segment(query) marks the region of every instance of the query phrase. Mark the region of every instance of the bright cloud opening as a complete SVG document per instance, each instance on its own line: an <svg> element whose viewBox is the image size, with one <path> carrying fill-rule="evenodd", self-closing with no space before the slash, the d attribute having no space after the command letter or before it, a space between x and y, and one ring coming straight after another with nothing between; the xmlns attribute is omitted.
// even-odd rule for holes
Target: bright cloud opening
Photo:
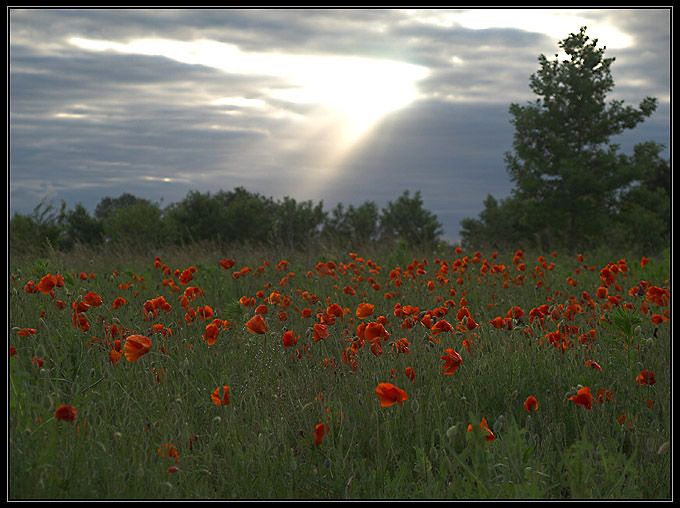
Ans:
<svg viewBox="0 0 680 508"><path fill-rule="evenodd" d="M415 83L428 75L426 67L392 61L352 57L289 55L270 53L247 53L230 44L204 40L191 42L157 39L141 39L125 43L77 38L72 38L69 42L81 48L96 51L110 50L123 53L162 56L184 63L205 65L235 74L266 75L284 78L288 84L287 88L268 89L269 97L290 102L316 104L324 108L324 113L337 115L336 120L342 123L347 142L356 140L382 116L387 113L405 106L419 98ZM242 107L263 107L262 99L244 99L234 100L216 99L216 104L231 104Z"/></svg>

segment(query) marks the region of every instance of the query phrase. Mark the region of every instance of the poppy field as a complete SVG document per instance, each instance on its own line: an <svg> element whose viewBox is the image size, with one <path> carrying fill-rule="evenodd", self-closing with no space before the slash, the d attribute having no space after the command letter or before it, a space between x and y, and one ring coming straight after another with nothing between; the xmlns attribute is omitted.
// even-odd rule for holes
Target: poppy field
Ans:
<svg viewBox="0 0 680 508"><path fill-rule="evenodd" d="M315 258L310 253L275 258L263 251L168 253L136 261L65 259L55 256L11 267L9 279L8 441L9 499L622 499L671 499L671 364L670 267L668 259L599 259L578 253L471 252L450 248L429 257L410 257L396 251L372 259L357 252Z"/></svg>

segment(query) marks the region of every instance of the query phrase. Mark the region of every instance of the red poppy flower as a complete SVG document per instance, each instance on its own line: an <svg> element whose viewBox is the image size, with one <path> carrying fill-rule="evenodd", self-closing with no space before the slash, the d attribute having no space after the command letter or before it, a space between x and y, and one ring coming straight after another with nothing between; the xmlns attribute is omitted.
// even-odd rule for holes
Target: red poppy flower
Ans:
<svg viewBox="0 0 680 508"><path fill-rule="evenodd" d="M391 335L387 332L382 324L377 322L369 322L366 326L364 330L364 336L365 340L371 342L375 341L379 339L386 339Z"/></svg>
<svg viewBox="0 0 680 508"><path fill-rule="evenodd" d="M55 412L54 415L56 419L61 420L68 421L69 423L73 423L77 415L77 410L73 406L67 405L60 405Z"/></svg>
<svg viewBox="0 0 680 508"><path fill-rule="evenodd" d="M313 340L316 342L329 337L329 332L327 324L316 323L313 327Z"/></svg>
<svg viewBox="0 0 680 508"><path fill-rule="evenodd" d="M206 326L205 332L202 336L203 340L209 345L213 345L215 344L220 331L219 327L215 323L211 323Z"/></svg>
<svg viewBox="0 0 680 508"><path fill-rule="evenodd" d="M431 328L433 335L436 335L442 332L450 332L455 334L455 330L453 326L447 321L442 319L434 324Z"/></svg>
<svg viewBox="0 0 680 508"><path fill-rule="evenodd" d="M656 383L654 372L647 370L643 370L636 378L636 385L651 385Z"/></svg>
<svg viewBox="0 0 680 508"><path fill-rule="evenodd" d="M597 362L590 360L589 360L585 362L585 365L592 368L600 371L601 372L602 372L602 368L601 367Z"/></svg>
<svg viewBox="0 0 680 508"><path fill-rule="evenodd" d="M586 386L578 390L577 395L571 397L568 399L575 404L583 407L588 410L591 410L593 405L593 397L589 387Z"/></svg>
<svg viewBox="0 0 680 508"><path fill-rule="evenodd" d="M462 359L458 353L454 350L449 348L444 351L445 355L442 355L439 357L445 361L444 366L443 364L444 375L451 375L455 373L462 363Z"/></svg>
<svg viewBox="0 0 680 508"><path fill-rule="evenodd" d="M333 316L340 318L344 318L344 312L342 308L339 304L335 303L332 303L327 309L327 314Z"/></svg>
<svg viewBox="0 0 680 508"><path fill-rule="evenodd" d="M121 351L117 351L115 348L110 351L108 358L110 359L114 366L118 364L116 363L122 358L123 354Z"/></svg>
<svg viewBox="0 0 680 508"><path fill-rule="evenodd" d="M415 377L415 373L412 367L408 366L410 367L406 367L405 372L405 374L410 381L413 382Z"/></svg>
<svg viewBox="0 0 680 508"><path fill-rule="evenodd" d="M480 430L485 430L487 434L485 437L486 442L487 441L492 441L496 439L495 435L493 433L489 428L486 420L484 416L479 425ZM469 424L467 430L468 432L472 432L473 428L471 424Z"/></svg>
<svg viewBox="0 0 680 508"><path fill-rule="evenodd" d="M374 305L369 303L360 303L357 308L356 313L357 318L364 319L368 317L373 314L374 310Z"/></svg>
<svg viewBox="0 0 680 508"><path fill-rule="evenodd" d="M23 328L18 331L18 336L21 337L26 337L34 334L37 333L37 329L31 328Z"/></svg>
<svg viewBox="0 0 680 508"><path fill-rule="evenodd" d="M314 433L314 439L316 445L321 445L324 435L328 433L329 427L328 423L320 423L315 426Z"/></svg>
<svg viewBox="0 0 680 508"><path fill-rule="evenodd" d="M213 309L208 305L203 306L205 307L200 306L197 308L197 312L199 316L202 320L206 320L210 319L213 315L214 314Z"/></svg>
<svg viewBox="0 0 680 508"><path fill-rule="evenodd" d="M284 332L282 338L282 343L284 347L291 347L297 344L299 337L295 337L294 332L291 330L287 330L289 331Z"/></svg>
<svg viewBox="0 0 680 508"><path fill-rule="evenodd" d="M478 325L474 320L471 315L469 315L466 320L466 325L467 329L471 331L472 330L478 327Z"/></svg>
<svg viewBox="0 0 680 508"><path fill-rule="evenodd" d="M112 306L113 306L114 309L117 309L121 307L127 303L125 299L121 297L117 297L113 302Z"/></svg>
<svg viewBox="0 0 680 508"><path fill-rule="evenodd" d="M131 362L136 362L140 357L149 352L152 343L150 339L141 335L131 335L126 338L124 349L124 353L127 360Z"/></svg>
<svg viewBox="0 0 680 508"><path fill-rule="evenodd" d="M211 393L211 399L215 405L230 405L230 401L229 386L225 385L217 388ZM220 395L220 390L222 390L222 395Z"/></svg>
<svg viewBox="0 0 680 508"><path fill-rule="evenodd" d="M256 314L246 323L246 327L250 332L258 334L265 334L268 329L267 325L263 318L261 314Z"/></svg>
<svg viewBox="0 0 680 508"><path fill-rule="evenodd" d="M605 402L606 399L606 401L610 401L612 397L613 393L612 390L607 390L604 388L600 388L596 394L596 400L601 404Z"/></svg>
<svg viewBox="0 0 680 508"><path fill-rule="evenodd" d="M221 265L223 269L227 269L231 268L235 265L235 261L232 259L228 259L226 258L217 262Z"/></svg>
<svg viewBox="0 0 680 508"><path fill-rule="evenodd" d="M524 403L524 408L527 412L531 412L537 409L538 409L538 405L537 401L534 396L528 396Z"/></svg>
<svg viewBox="0 0 680 508"><path fill-rule="evenodd" d="M35 287L35 289L43 294L49 294L52 290L56 283L56 277L48 274L43 277Z"/></svg>
<svg viewBox="0 0 680 508"><path fill-rule="evenodd" d="M93 292L91 291L84 295L83 300L84 301L89 305L95 307L102 306L103 302L100 296Z"/></svg>
<svg viewBox="0 0 680 508"><path fill-rule="evenodd" d="M391 406L396 402L401 406L403 405L403 401L408 399L407 393L403 390L390 383L379 383L375 391L380 401L381 407L387 407Z"/></svg>

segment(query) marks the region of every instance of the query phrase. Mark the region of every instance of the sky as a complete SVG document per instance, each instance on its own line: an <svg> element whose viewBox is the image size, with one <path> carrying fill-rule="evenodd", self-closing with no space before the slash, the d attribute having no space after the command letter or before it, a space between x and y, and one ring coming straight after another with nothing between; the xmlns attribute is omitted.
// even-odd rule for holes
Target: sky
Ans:
<svg viewBox="0 0 680 508"><path fill-rule="evenodd" d="M192 190L204 193L241 187L269 198L321 202L328 213L340 202L346 207L372 201L382 208L408 190L411 196L420 191L424 207L435 214L444 227L443 240L458 243L462 218L477 218L489 193L499 200L509 196L512 188L503 157L511 151L514 132L508 107L513 103L524 105L538 98L529 87L529 77L539 69L539 55L554 59L561 40L587 26L587 34L616 59L611 68L615 86L608 98L636 107L647 95L658 99L657 111L641 125L613 139L625 154L641 141L655 141L668 147L663 157L671 157L671 9L412 9L34 9L8 8L8 212L28 214L44 199L58 208L62 200L71 208L80 202L92 213L101 199L128 193L166 206L180 201Z"/></svg>

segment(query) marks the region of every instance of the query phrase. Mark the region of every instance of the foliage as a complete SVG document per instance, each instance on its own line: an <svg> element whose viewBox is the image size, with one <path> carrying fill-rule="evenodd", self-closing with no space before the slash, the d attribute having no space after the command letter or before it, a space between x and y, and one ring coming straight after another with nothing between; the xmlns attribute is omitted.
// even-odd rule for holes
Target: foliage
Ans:
<svg viewBox="0 0 680 508"><path fill-rule="evenodd" d="M423 208L423 202L420 191L416 191L413 197L408 196L410 191L406 190L395 202L389 202L382 212L380 219L380 234L382 238L392 241L404 239L408 244L415 245L433 246L438 240L442 233L441 225L433 213Z"/></svg>
<svg viewBox="0 0 680 508"><path fill-rule="evenodd" d="M113 244L90 260L52 254L12 267L9 279L8 444L8 498L13 499L578 499L671 499L671 344L669 262L596 259L587 253L577 256L510 251L415 257L402 241L396 250L371 259L351 253L311 262L304 251L283 260L262 249L188 247L165 257L132 258L140 253ZM452 348L461 360L454 374L446 375L442 367ZM592 406L576 405L574 395L585 387L592 389ZM266 329L249 327L252 317L261 316ZM531 395L538 401L529 412L523 402ZM320 340L313 329L324 325L328 335ZM385 330L390 336L368 335L368 328ZM221 327L210 343L210 326ZM400 395L392 405L387 393ZM150 348L131 349L141 341Z"/></svg>
<svg viewBox="0 0 680 508"><path fill-rule="evenodd" d="M119 244L125 243L136 249L162 246L198 244L208 242L223 245L251 245L268 246L285 251L303 250L322 241L334 248L365 247L379 243L393 245L400 240L429 247L439 242L442 231L435 215L425 209L419 192L412 198L406 192L380 212L375 202L369 201L358 206L350 205L346 210L341 202L328 214L323 207L323 202L314 204L311 200L300 202L289 196L277 201L249 191L241 186L231 191L218 190L215 194L191 191L180 201L161 208L160 204L125 193L117 198L104 197L95 209L93 218L80 202L73 210L67 210L64 202L58 214L51 205L40 204L31 216L16 214L10 221L10 247L14 253L20 253L28 246L43 254L47 245L67 252L77 245Z"/></svg>
<svg viewBox="0 0 680 508"><path fill-rule="evenodd" d="M619 153L619 146L610 142L612 137L633 128L656 110L656 99L647 96L636 109L617 100L605 102L614 85L610 68L615 59L604 57L605 47L597 48L597 39L590 41L584 26L578 34L571 34L558 44L568 58L549 61L543 54L539 56L540 69L530 77L530 87L539 98L524 106L512 103L509 109L515 129L512 152L505 156L508 173L513 184L512 195L499 204L488 198L478 220L468 219L461 223L465 240L471 245L522 238L530 246L544 249L567 248L573 251L596 248L604 237L615 239L621 246L646 230L643 248L660 250L668 244L670 212L670 192L665 194L658 188L670 190L670 175L661 171L665 163L658 157L664 146L650 142L636 145L632 157Z"/></svg>

